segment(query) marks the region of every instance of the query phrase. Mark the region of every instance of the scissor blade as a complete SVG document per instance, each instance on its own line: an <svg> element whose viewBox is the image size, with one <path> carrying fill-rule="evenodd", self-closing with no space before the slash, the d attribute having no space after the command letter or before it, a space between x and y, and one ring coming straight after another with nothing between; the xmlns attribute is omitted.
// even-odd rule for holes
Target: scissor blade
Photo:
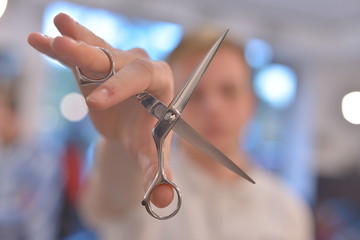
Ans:
<svg viewBox="0 0 360 240"><path fill-rule="evenodd" d="M177 95L169 106L169 108L173 108L175 109L180 113L182 112L189 100L196 86L206 70L217 51L226 35L230 29L226 29L226 30L219 38L198 65L187 81L183 88L178 95Z"/></svg>
<svg viewBox="0 0 360 240"><path fill-rule="evenodd" d="M180 117L173 128L173 132L174 131L182 137L201 150L210 157L229 169L250 182L255 183L256 182L252 179L232 161L228 157L209 142L198 133L189 125Z"/></svg>

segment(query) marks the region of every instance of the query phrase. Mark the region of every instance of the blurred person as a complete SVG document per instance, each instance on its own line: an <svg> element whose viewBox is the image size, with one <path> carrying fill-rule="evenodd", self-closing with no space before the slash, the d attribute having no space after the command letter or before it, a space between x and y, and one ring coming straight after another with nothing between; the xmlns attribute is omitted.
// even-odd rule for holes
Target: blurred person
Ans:
<svg viewBox="0 0 360 240"><path fill-rule="evenodd" d="M126 51L115 49L65 14L60 14L53 20L62 35L54 38L31 32L28 38L29 43L36 49L45 54L58 60L72 69L78 66L84 75L93 79L100 79L108 74L111 67L108 57L98 47L102 47L111 52L114 58L116 69L115 75L99 86L79 86L86 98L91 118L101 137L96 150L95 165L84 186L80 206L88 223L97 230L102 239L247 239L305 240L313 238L313 226L309 208L274 176L254 164L240 147L243 134L255 108L255 101L251 86L250 71L244 59L241 47L229 40L225 40L196 89L183 114L183 118L200 133L208 139L251 176L256 181L255 185L250 184L233 173L214 162L201 152L182 139L175 141L171 154L171 169L169 161L171 143L168 137L166 144L166 174L173 177L183 192L183 202L182 207L176 216L166 221L159 221L150 217L140 203L144 193L139 189L142 183L146 190L155 175L157 164L156 149L152 139L151 130L156 121L133 96L142 91L147 91L168 105L175 94L173 90L179 90L187 77L215 39L212 35L186 37L169 58L170 66L163 61L151 61L143 50L137 49ZM168 206L173 198L172 188L164 184L155 189L152 195L152 203L161 208Z"/></svg>
<svg viewBox="0 0 360 240"><path fill-rule="evenodd" d="M21 131L20 106L16 92L15 84L11 83L0 83L0 240L47 240L56 239L57 229L56 228L61 185L59 168L58 153L49 141L45 142L39 139L24 140Z"/></svg>

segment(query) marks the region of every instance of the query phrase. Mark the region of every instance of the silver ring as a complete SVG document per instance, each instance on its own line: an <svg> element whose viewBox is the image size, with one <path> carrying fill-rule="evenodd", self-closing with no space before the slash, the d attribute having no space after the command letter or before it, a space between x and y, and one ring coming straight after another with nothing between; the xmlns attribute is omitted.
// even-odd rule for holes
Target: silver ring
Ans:
<svg viewBox="0 0 360 240"><path fill-rule="evenodd" d="M107 55L110 61L111 69L108 75L101 79L91 79L87 77L81 72L80 68L76 66L76 72L77 76L80 86L83 86L91 84L99 84L103 83L110 78L115 74L115 62L114 62L112 54L107 50L101 47L97 47L101 50Z"/></svg>

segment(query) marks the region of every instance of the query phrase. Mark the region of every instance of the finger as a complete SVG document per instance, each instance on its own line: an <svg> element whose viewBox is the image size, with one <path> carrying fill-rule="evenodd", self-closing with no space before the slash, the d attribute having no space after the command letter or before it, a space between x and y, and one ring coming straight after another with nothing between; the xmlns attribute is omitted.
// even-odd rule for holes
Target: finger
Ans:
<svg viewBox="0 0 360 240"><path fill-rule="evenodd" d="M102 50L97 47L81 42L76 41L71 38L67 37L57 37L52 41L51 48L53 53L67 65L73 68L76 66L80 68L82 73L86 76L93 79L100 79L107 75L110 71L112 66L109 57ZM117 71L130 62L134 61L139 55L132 52L127 52L119 50L114 50L109 52L110 53L115 64L115 71ZM143 56L145 59L146 55Z"/></svg>
<svg viewBox="0 0 360 240"><path fill-rule="evenodd" d="M90 45L97 46L99 46L110 50L112 47L108 44L101 38L96 35L88 29L77 22L69 16L63 13L61 13L54 17L54 23L62 35L67 36L73 39L78 41L82 41Z"/></svg>
<svg viewBox="0 0 360 240"><path fill-rule="evenodd" d="M99 109L105 109L110 107L134 95L147 89L151 84L155 69L154 63L143 59L136 59L136 60L127 65L118 71L114 76L94 90L87 98L87 101L90 107L93 107Z"/></svg>
<svg viewBox="0 0 360 240"><path fill-rule="evenodd" d="M96 47L86 44L82 42L78 42L68 37L56 37L52 42L52 51L58 56L69 66L73 68L77 65L82 71L87 76L91 78L101 78L109 72L111 67L110 62L107 55L100 49Z"/></svg>
<svg viewBox="0 0 360 240"><path fill-rule="evenodd" d="M143 91L147 91L154 95L161 101L168 105L173 96L173 80L172 71L167 63L160 61L150 61L139 57L121 69L111 78L94 90L87 98L87 102L89 106L99 109L106 109L126 99Z"/></svg>
<svg viewBox="0 0 360 240"><path fill-rule="evenodd" d="M52 58L57 60L70 67L74 67L77 63L82 66L86 66L85 68L96 69L93 71L102 72L106 67L107 61L105 60L106 56L102 56L101 51L102 50L82 44L75 41L70 38L64 37L58 37L54 38L43 35L39 33L30 33L28 37L28 41L30 45L42 53ZM100 59L101 63L99 64L95 64L94 58Z"/></svg>
<svg viewBox="0 0 360 240"><path fill-rule="evenodd" d="M59 37L53 38L37 33L30 33L28 37L28 41L30 45L42 53L54 59L55 59L72 68L76 66L80 67L83 73L90 78L101 78L110 71L110 61L107 55L101 50L99 48L88 45L82 42L78 42L68 37ZM131 57L130 54L117 50L114 58L121 58L123 61L118 61L114 60L117 69L121 68L121 66L134 59L136 57Z"/></svg>
<svg viewBox="0 0 360 240"><path fill-rule="evenodd" d="M58 54L54 51L53 46L54 38L38 33L30 33L28 37L28 41L30 45L42 53L53 59L58 61L67 66L72 67L69 62L65 60L63 54Z"/></svg>
<svg viewBox="0 0 360 240"><path fill-rule="evenodd" d="M39 33L30 33L27 40L30 45L37 50L46 55L54 59L58 60L58 56L53 52L52 48L52 44L53 38L50 37Z"/></svg>
<svg viewBox="0 0 360 240"><path fill-rule="evenodd" d="M137 58L151 59L150 58L148 54L144 49L138 48L133 48L129 50L126 52Z"/></svg>
<svg viewBox="0 0 360 240"><path fill-rule="evenodd" d="M156 187L153 191L150 197L152 203L156 205L157 207L162 208L167 207L172 201L174 197L174 191L172 186L168 184L161 184ZM148 168L146 173L145 174L144 183L144 187L145 191L149 188L152 182L156 175L157 171L157 164L158 163L154 164ZM172 174L171 170L167 167L166 166L165 171L166 175L169 180L172 180Z"/></svg>
<svg viewBox="0 0 360 240"><path fill-rule="evenodd" d="M62 35L73 39L78 42L82 42L87 44L87 45L105 48L106 50L110 51L113 56L114 60L116 64L117 70L135 59L135 57L143 57L148 58L147 54L139 49L129 50L131 51L126 52L115 49L105 41L101 38L88 29L77 22L69 16L63 13L59 13L54 19L54 23ZM82 65L79 63L78 67L93 67L86 64ZM90 54L86 54L86 51L84 49L84 54L89 56L91 58L96 58ZM83 73L87 69L82 69Z"/></svg>

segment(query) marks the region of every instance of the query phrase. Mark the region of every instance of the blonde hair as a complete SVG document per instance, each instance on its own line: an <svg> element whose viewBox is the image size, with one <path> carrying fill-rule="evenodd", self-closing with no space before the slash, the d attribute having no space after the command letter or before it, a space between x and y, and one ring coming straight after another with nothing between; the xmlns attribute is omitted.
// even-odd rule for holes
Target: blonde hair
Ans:
<svg viewBox="0 0 360 240"><path fill-rule="evenodd" d="M181 64L185 62L193 56L200 54L205 54L217 40L222 32L213 28L208 28L204 27L197 31L192 32L184 36L182 40L172 53L168 56L167 61L169 65L173 68L174 74L176 71L176 65ZM250 68L245 59L243 45L237 41L227 36L223 41L221 45L219 51L223 48L231 49L234 53L238 55L240 60L239 65L244 70L248 80L249 89L251 89L252 82L251 81L251 77L252 73ZM175 93L179 90L180 86L180 82L176 78L176 73L174 77L175 83Z"/></svg>
<svg viewBox="0 0 360 240"><path fill-rule="evenodd" d="M210 48L218 38L222 32L216 29L208 27L204 27L196 31L194 31L184 36L182 40L172 53L168 56L167 61L170 65L172 65L179 60L183 60L196 53L205 52L209 50ZM244 60L244 64L248 67L244 55L244 50L243 45L239 42L227 36L222 43L221 48L226 47L232 48L235 52L239 53L239 56Z"/></svg>

